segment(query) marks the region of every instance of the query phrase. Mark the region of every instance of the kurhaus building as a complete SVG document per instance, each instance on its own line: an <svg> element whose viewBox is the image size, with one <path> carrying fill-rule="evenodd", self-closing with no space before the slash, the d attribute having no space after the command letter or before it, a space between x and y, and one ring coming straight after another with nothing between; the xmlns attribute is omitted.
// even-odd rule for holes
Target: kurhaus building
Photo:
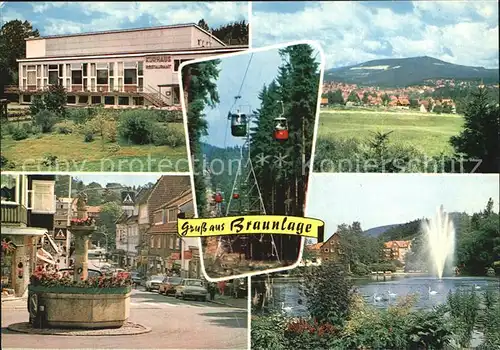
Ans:
<svg viewBox="0 0 500 350"><path fill-rule="evenodd" d="M158 27L42 37L26 39L26 58L19 59L19 86L17 91L5 91L19 93L20 103L30 103L33 96L52 85L60 84L67 90L67 105L103 104L107 106L152 106L161 107L178 106L180 103L178 70L181 63L193 59L245 50L248 46L228 46L210 33L194 24L184 24Z"/></svg>

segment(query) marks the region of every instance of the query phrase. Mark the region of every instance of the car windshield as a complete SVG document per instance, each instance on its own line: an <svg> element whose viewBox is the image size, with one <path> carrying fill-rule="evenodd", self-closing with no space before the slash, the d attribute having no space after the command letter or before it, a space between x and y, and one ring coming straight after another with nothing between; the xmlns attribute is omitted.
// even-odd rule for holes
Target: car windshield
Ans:
<svg viewBox="0 0 500 350"><path fill-rule="evenodd" d="M171 277L169 278L168 279L168 283L173 284L180 284L180 283L182 280L182 278L178 277Z"/></svg>
<svg viewBox="0 0 500 350"><path fill-rule="evenodd" d="M160 282L162 282L164 278L163 276L152 276L151 279L151 281Z"/></svg>
<svg viewBox="0 0 500 350"><path fill-rule="evenodd" d="M194 286L203 287L203 285L202 281L198 280L187 280L186 283L187 286Z"/></svg>

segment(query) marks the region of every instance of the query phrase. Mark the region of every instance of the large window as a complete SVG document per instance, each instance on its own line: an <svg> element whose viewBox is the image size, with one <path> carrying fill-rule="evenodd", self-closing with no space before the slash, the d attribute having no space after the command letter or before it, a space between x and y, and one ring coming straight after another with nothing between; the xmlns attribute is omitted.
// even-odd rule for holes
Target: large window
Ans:
<svg viewBox="0 0 500 350"><path fill-rule="evenodd" d="M31 209L33 213L56 213L55 186L54 181L32 180L32 189L28 191L28 209Z"/></svg>
<svg viewBox="0 0 500 350"><path fill-rule="evenodd" d="M1 175L1 203L7 203L18 204L20 203L19 194L19 188L20 184L18 175Z"/></svg>
<svg viewBox="0 0 500 350"><path fill-rule="evenodd" d="M53 70L49 70L49 84L52 85L56 85L58 82L58 72L57 70L51 71Z"/></svg>
<svg viewBox="0 0 500 350"><path fill-rule="evenodd" d="M100 69L98 70L97 71L97 84L100 85L107 85L108 83L108 70Z"/></svg>
<svg viewBox="0 0 500 350"><path fill-rule="evenodd" d="M137 69L133 68L135 69L125 69L124 72L124 84L137 84Z"/></svg>
<svg viewBox="0 0 500 350"><path fill-rule="evenodd" d="M71 73L72 84L76 85L80 85L83 83L82 70L72 70Z"/></svg>
<svg viewBox="0 0 500 350"><path fill-rule="evenodd" d="M173 222L177 222L177 218L178 210L177 208L173 208L168 210L168 221L169 223Z"/></svg>

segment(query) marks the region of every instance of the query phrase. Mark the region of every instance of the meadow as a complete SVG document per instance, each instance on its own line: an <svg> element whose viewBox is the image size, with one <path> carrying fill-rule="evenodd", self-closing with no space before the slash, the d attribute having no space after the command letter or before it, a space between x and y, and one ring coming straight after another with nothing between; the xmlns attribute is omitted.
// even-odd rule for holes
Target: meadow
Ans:
<svg viewBox="0 0 500 350"><path fill-rule="evenodd" d="M67 118L58 120L48 131L40 132L40 125L36 125L36 120L2 121L2 164L2 169L13 171L82 171L157 172L183 172L189 170L185 142L183 123L165 120L165 112L141 110L125 112L97 110L88 116L86 110L69 110ZM150 140L142 142L133 142L137 136L131 133L128 140L120 134L128 129L138 129L150 134ZM123 117L129 120L124 124Z"/></svg>
<svg viewBox="0 0 500 350"><path fill-rule="evenodd" d="M414 111L403 111L349 110L321 109L318 132L318 139L325 140L331 140L352 139L360 141L365 141L371 138L374 132L388 133L392 131L390 138L391 144L405 146L411 146L429 156L443 154L451 154L453 150L449 142L450 137L459 134L463 125L463 116L455 114L445 114L425 113Z"/></svg>

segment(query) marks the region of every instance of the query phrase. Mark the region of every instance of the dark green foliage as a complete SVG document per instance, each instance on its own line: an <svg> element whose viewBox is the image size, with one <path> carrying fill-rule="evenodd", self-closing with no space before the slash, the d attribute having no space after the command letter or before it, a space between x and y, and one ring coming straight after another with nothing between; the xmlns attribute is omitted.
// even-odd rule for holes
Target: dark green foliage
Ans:
<svg viewBox="0 0 500 350"><path fill-rule="evenodd" d="M82 124L84 124L91 119L95 115L96 111L94 108L73 108L69 110L68 111L68 118L74 122L76 124L84 125Z"/></svg>
<svg viewBox="0 0 500 350"><path fill-rule="evenodd" d="M33 116L37 114L43 110L47 110L51 112L60 118L64 118L68 115L65 107L67 99L66 91L64 87L58 84L56 85L50 85L48 91L47 91L40 95L34 95L32 103L30 106L30 114Z"/></svg>
<svg viewBox="0 0 500 350"><path fill-rule="evenodd" d="M346 272L340 265L333 263L323 263L322 265L312 268L304 273L304 278L302 284L302 291L307 301L308 309L311 317L321 323L329 323L335 326L342 326L348 316L353 284L352 280L347 278Z"/></svg>
<svg viewBox="0 0 500 350"><path fill-rule="evenodd" d="M173 128L166 126L168 127L158 127L154 129L152 139L153 137L153 142L155 146L159 146L166 145L174 148L182 146L185 146L185 137L184 133Z"/></svg>
<svg viewBox="0 0 500 350"><path fill-rule="evenodd" d="M285 345L284 327L287 319L282 315L277 313L266 316L252 316L251 339L251 349L258 350L284 350L288 349Z"/></svg>
<svg viewBox="0 0 500 350"><path fill-rule="evenodd" d="M500 128L500 111L498 103L493 102L486 89L480 88L477 92L473 92L469 101L466 106L464 115L465 121L464 130L457 136L451 137L450 142L458 154L464 154L470 159L481 160L482 162L475 171L482 173L498 173L500 170L500 150L499 146ZM470 172L476 164L466 164Z"/></svg>
<svg viewBox="0 0 500 350"><path fill-rule="evenodd" d="M39 31L33 28L31 23L27 21L16 20L15 19L7 22L2 25L0 32L0 96L4 96L4 87L7 85L14 85L18 83L18 66L17 59L26 57L26 44L25 39L32 36L35 37L39 37Z"/></svg>
<svg viewBox="0 0 500 350"><path fill-rule="evenodd" d="M206 206L206 195L204 179L203 159L200 144L201 137L207 135L207 122L203 113L205 107L214 107L219 101L219 96L217 90L217 86L215 82L218 78L220 71L218 67L220 60L212 60L212 61L196 63L191 65L185 66L182 72L184 87L187 92L187 108L188 130L190 150L193 161L195 187L198 216L203 217Z"/></svg>
<svg viewBox="0 0 500 350"><path fill-rule="evenodd" d="M1 155L0 156L0 169L5 169L9 162L8 160L5 156Z"/></svg>
<svg viewBox="0 0 500 350"><path fill-rule="evenodd" d="M249 27L245 20L242 21L235 22L224 25L217 28L212 31L212 34L221 40L225 43L229 45L249 45Z"/></svg>
<svg viewBox="0 0 500 350"><path fill-rule="evenodd" d="M409 315L407 333L409 336L408 343L408 350L420 350L433 349L437 350L444 349L449 342L452 334L448 323L443 321L444 316L443 307L432 311L417 311Z"/></svg>
<svg viewBox="0 0 500 350"><path fill-rule="evenodd" d="M47 110L43 110L39 112L34 116L34 123L41 128L41 132L44 133L50 133L55 125L58 121L59 120L58 116L51 111Z"/></svg>
<svg viewBox="0 0 500 350"><path fill-rule="evenodd" d="M129 110L122 114L119 120L118 130L120 137L129 142L138 145L142 145L150 143L152 135L155 129L155 126L153 122L150 118L145 118L145 111L133 110Z"/></svg>
<svg viewBox="0 0 500 350"><path fill-rule="evenodd" d="M345 103L342 93L343 92L339 89L335 90L337 91L330 91L324 95L328 100L328 105L344 105Z"/></svg>
<svg viewBox="0 0 500 350"><path fill-rule="evenodd" d="M16 127L12 133L12 139L18 141L18 140L22 140L28 138L28 133L26 129L22 127L18 127L17 129Z"/></svg>
<svg viewBox="0 0 500 350"><path fill-rule="evenodd" d="M477 321L479 304L480 300L474 290L466 291L462 290L458 290L453 293L449 293L447 301L452 319L453 331L461 347L465 348L469 347Z"/></svg>
<svg viewBox="0 0 500 350"><path fill-rule="evenodd" d="M84 141L86 142L90 142L94 141L95 137L94 133L91 131L87 131L84 135Z"/></svg>

